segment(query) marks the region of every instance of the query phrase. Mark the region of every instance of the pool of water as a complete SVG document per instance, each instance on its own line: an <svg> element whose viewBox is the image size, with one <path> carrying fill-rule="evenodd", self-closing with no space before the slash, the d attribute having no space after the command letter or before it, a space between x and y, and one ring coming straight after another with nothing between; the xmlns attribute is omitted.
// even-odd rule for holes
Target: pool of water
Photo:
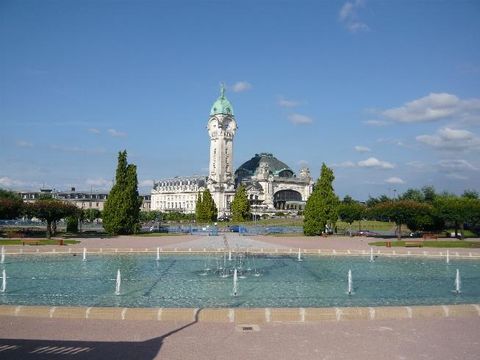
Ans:
<svg viewBox="0 0 480 360"><path fill-rule="evenodd" d="M300 263L295 256L234 256L230 262L227 255L191 256L162 255L158 262L155 255L126 255L90 255L85 263L80 256L64 255L49 256L43 255L28 255L8 257L0 267L0 271L5 269L7 276L6 292L0 294L0 304L67 306L171 307L311 307L356 306L418 305L480 303L480 262L469 260L453 260L447 265L444 260L421 258L398 258L378 257L372 264L367 257L326 257L306 256ZM461 294L454 294L456 269L461 272ZM233 296L233 270L236 266L239 275L237 296ZM351 269L353 282L353 294L348 294L347 272ZM120 295L115 295L117 269L121 271Z"/></svg>

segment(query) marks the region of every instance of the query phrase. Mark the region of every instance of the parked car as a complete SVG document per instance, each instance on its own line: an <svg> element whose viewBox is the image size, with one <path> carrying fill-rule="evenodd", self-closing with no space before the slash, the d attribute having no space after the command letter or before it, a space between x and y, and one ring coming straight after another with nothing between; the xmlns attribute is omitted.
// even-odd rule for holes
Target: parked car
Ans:
<svg viewBox="0 0 480 360"><path fill-rule="evenodd" d="M228 227L229 231L232 232L237 232L237 234L240 230L240 226L238 225L232 225Z"/></svg>
<svg viewBox="0 0 480 360"><path fill-rule="evenodd" d="M409 237L414 238L419 238L423 237L423 232L417 231L415 232L411 232L409 235Z"/></svg>
<svg viewBox="0 0 480 360"><path fill-rule="evenodd" d="M374 237L379 235L378 233L367 230L360 230L358 231L353 233L353 236L363 236Z"/></svg>

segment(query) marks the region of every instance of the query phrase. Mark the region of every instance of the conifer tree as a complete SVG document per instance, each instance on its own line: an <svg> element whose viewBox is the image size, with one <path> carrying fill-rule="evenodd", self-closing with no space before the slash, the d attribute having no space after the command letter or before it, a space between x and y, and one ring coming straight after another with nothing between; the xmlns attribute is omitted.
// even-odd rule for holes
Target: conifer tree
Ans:
<svg viewBox="0 0 480 360"><path fill-rule="evenodd" d="M202 195L200 191L197 196L195 211L195 218L197 222L201 222L204 220L202 220L204 216L203 215L203 206Z"/></svg>
<svg viewBox="0 0 480 360"><path fill-rule="evenodd" d="M136 172L136 166L132 164L127 164L127 153L125 149L123 152L119 152L115 183L110 192L104 207L103 218L103 226L108 233L113 235L122 234L131 234L136 232L140 229L139 220L141 201L138 195L138 182Z"/></svg>
<svg viewBox="0 0 480 360"><path fill-rule="evenodd" d="M333 171L324 164L322 164L321 174L316 184L312 193L307 201L304 213L304 225L303 229L305 235L310 236L319 235L324 232L327 224L332 230L338 218L338 208L339 200L334 191L333 186L334 176Z"/></svg>
<svg viewBox="0 0 480 360"><path fill-rule="evenodd" d="M198 222L211 222L217 220L217 208L209 190L205 189L202 194L202 196L197 198L196 217Z"/></svg>
<svg viewBox="0 0 480 360"><path fill-rule="evenodd" d="M251 216L250 211L250 204L248 199L246 189L242 183L237 189L233 200L231 204L232 218L233 221L244 221L250 219Z"/></svg>

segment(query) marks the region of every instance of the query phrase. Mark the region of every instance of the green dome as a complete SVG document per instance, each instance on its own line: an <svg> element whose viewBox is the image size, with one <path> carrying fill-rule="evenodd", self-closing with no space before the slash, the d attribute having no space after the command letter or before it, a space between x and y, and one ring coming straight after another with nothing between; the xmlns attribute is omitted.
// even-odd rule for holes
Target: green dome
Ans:
<svg viewBox="0 0 480 360"><path fill-rule="evenodd" d="M269 169L269 173L275 176L286 178L291 178L295 176L294 172L292 171L290 167L281 161L276 158L270 153L262 153L258 154L255 154L255 156L243 164L237 169L235 173L238 178L243 178L252 176L258 172L261 163L266 163Z"/></svg>
<svg viewBox="0 0 480 360"><path fill-rule="evenodd" d="M218 114L232 115L233 116L234 115L232 106L228 99L225 96L225 89L223 85L222 85L221 89L221 93L220 97L216 100L212 106L210 113L210 116Z"/></svg>

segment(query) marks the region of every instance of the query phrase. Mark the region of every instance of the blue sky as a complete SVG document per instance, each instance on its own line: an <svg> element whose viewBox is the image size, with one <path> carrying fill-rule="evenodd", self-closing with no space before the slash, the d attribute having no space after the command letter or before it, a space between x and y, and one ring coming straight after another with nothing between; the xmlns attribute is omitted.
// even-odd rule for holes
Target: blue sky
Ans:
<svg viewBox="0 0 480 360"><path fill-rule="evenodd" d="M466 188L480 190L480 1L304 1L296 0L274 1L16 1L2 0L0 6L0 187L14 189L37 189L43 185L58 189L105 190L111 185L118 150L127 149L130 162L137 164L142 193L148 193L153 179L208 173L209 140L206 128L210 107L219 94L219 83L225 81L239 127L234 144L234 160L236 167L259 152L270 152L297 171L306 164L317 179L322 162L334 168L336 193L364 200L370 195L401 193L408 188L434 185L437 189L461 193Z"/></svg>

